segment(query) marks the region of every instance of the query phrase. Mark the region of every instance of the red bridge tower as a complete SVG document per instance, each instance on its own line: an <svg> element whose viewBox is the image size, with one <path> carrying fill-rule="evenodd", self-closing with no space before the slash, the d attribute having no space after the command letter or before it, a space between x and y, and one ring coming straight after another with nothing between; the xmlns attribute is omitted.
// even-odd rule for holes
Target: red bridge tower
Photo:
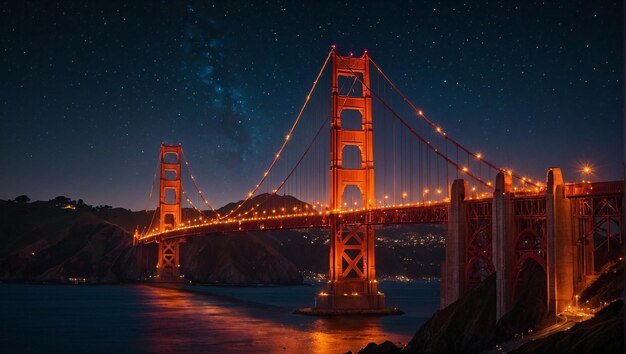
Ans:
<svg viewBox="0 0 626 354"><path fill-rule="evenodd" d="M362 194L362 206L367 210L375 208L373 149L372 106L370 90L369 58L366 52L361 58L346 57L340 56L333 48L332 109L330 175L330 205L332 209L331 215L329 281L327 292L317 295L317 304L319 309L342 310L372 310L384 308L384 294L379 292L375 271L374 238L374 227L370 222L370 216L366 216L366 222L359 224L345 224L337 212L341 209L344 190L348 186L357 186ZM361 167L354 169L348 169L344 167L342 159L344 148L348 146L357 146L361 155ZM361 83L361 96L340 95L338 84L340 77L349 77ZM348 130L342 127L342 114L344 110L358 111L361 116L361 130Z"/></svg>
<svg viewBox="0 0 626 354"><path fill-rule="evenodd" d="M160 182L159 205L159 232L163 232L169 230L177 228L181 220L181 181L180 177L181 169L181 145L168 145L162 144L160 151ZM157 268L157 277L162 281L171 281L178 280L180 276L179 251L180 240L176 239L161 239L159 243L159 248Z"/></svg>

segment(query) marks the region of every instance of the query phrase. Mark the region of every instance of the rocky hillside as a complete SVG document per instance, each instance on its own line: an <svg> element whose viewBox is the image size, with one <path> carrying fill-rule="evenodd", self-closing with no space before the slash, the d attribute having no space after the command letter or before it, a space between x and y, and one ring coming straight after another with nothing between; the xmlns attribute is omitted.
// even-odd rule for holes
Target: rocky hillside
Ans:
<svg viewBox="0 0 626 354"><path fill-rule="evenodd" d="M449 306L436 312L416 333L406 347L398 348L388 342L378 345L372 343L358 353L478 353L491 348L514 337L515 333L525 332L529 329L538 329L546 326L546 311L544 300L546 298L545 275L540 268L528 267L529 282L523 289L511 311L496 323L495 318L495 275L490 276L460 299ZM527 344L518 349L515 353L562 353L567 352L590 353L624 353L624 318L623 301L620 297L624 290L624 262L620 261L605 269L598 279L581 293L580 302L591 308L597 308L603 304L610 304L598 312L592 319L576 324L570 329Z"/></svg>
<svg viewBox="0 0 626 354"><path fill-rule="evenodd" d="M445 308L436 312L417 332L404 349L405 353L468 353L477 352L492 345L495 341L494 335L496 326L495 315L495 307L489 304L495 304L495 278L493 274L472 290L465 296L456 302Z"/></svg>
<svg viewBox="0 0 626 354"><path fill-rule="evenodd" d="M131 231L135 226L149 223L151 213L131 211L119 208L94 208L84 205L68 207L66 201L60 204L55 200L47 202L21 203L0 201L0 280L13 281L87 282L94 283L142 280L154 272L157 252L154 244L142 246L142 252L137 252L138 248L132 247ZM272 248L254 236L242 234L191 239L181 249L182 271L189 279L201 282L241 283L297 283L302 281L302 277L294 265Z"/></svg>
<svg viewBox="0 0 626 354"><path fill-rule="evenodd" d="M199 282L216 283L253 284L290 284L301 283L304 279L294 264L278 253L274 248L270 247L255 235L247 233L233 233L235 234L218 235L199 238L192 238L181 248L182 258L181 269L188 279Z"/></svg>
<svg viewBox="0 0 626 354"><path fill-rule="evenodd" d="M606 353L624 353L624 310L623 306L624 302L620 299L613 302L601 310L592 318L586 321L576 324L566 331L554 334L547 338L540 340L530 342L516 350L511 352L516 354L527 353L562 353L566 352L575 353L593 353L597 354Z"/></svg>
<svg viewBox="0 0 626 354"><path fill-rule="evenodd" d="M226 215L232 211L235 210L238 205L243 204L234 214L235 215L245 212L255 207L257 211L261 211L265 210L269 215L274 210L278 213L286 211L291 212L295 208L302 211L307 210L313 210L312 206L292 196L263 193L258 195L245 202L241 200L237 202L231 202L218 209L218 212L222 215Z"/></svg>
<svg viewBox="0 0 626 354"><path fill-rule="evenodd" d="M134 256L130 235L121 228L102 219L95 212L78 209L66 209L49 202L21 203L9 203L0 200L0 279L19 281L50 281L61 282L77 279L92 282L110 282L136 280L142 276Z"/></svg>
<svg viewBox="0 0 626 354"><path fill-rule="evenodd" d="M582 306L592 309L600 308L593 318L576 324L566 331L554 334L546 338L530 342L517 349L514 353L550 353L565 352L565 348L571 353L624 353L625 348L624 337L624 301L621 297L624 290L624 261L608 265L599 278L582 292L579 301Z"/></svg>

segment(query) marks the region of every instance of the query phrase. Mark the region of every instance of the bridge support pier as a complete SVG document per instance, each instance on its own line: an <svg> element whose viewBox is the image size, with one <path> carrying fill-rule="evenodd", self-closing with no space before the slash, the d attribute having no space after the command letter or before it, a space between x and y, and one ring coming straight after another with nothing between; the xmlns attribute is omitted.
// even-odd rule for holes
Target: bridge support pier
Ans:
<svg viewBox="0 0 626 354"><path fill-rule="evenodd" d="M577 255L575 251L576 243L573 232L570 202L565 196L563 179L560 168L550 168L547 175L546 212L547 260L548 292L548 311L553 316L563 311L572 301L574 294L574 265L578 264Z"/></svg>
<svg viewBox="0 0 626 354"><path fill-rule="evenodd" d="M605 195L615 193L616 187L603 186L599 191L592 186L565 186L560 168L550 168L547 172L546 194L524 191L514 192L511 172L501 172L497 175L493 199L489 202L467 200L467 184L462 180L457 180L452 184L448 220L448 231L441 280L441 308L446 307L460 298L475 284L483 279L485 274L496 272L496 321L512 311L525 311L528 296L540 296L549 320L556 321L556 315L566 310L569 305L574 305L574 295L594 277L595 238L599 232L605 232L608 247L611 235L621 240L622 230L617 235L612 233L611 228L620 227L617 217L622 217L619 198L610 198ZM528 289L528 284L537 284L537 279L544 284L532 295L533 289ZM479 267L484 264L493 265L491 269L485 270ZM593 188L595 195L589 195ZM491 255L484 249L491 249ZM491 230L490 235L484 230Z"/></svg>
<svg viewBox="0 0 626 354"><path fill-rule="evenodd" d="M496 274L496 320L498 320L510 310L511 302L511 285L510 281L514 264L513 244L514 232L514 220L512 200L512 177L508 174L499 171L496 180L493 202L492 221L492 232L493 262Z"/></svg>
<svg viewBox="0 0 626 354"><path fill-rule="evenodd" d="M159 281L163 281L168 282L180 280L180 242L174 238L173 240L160 240L158 247L158 258L156 275Z"/></svg>
<svg viewBox="0 0 626 354"><path fill-rule="evenodd" d="M327 291L316 295L317 309L332 311L376 311L385 309L385 299L384 294L378 291L378 282L375 275L374 235L374 226L370 224L350 225L342 224L338 215L332 215L330 253L330 273Z"/></svg>
<svg viewBox="0 0 626 354"><path fill-rule="evenodd" d="M458 300L463 294L465 289L464 278L465 280L465 257L467 230L467 221L466 212L464 204L465 196L469 196L469 183L459 178L453 182L451 189L451 202L449 207L448 220L448 228L445 249L445 259L442 265L441 294L440 297L440 307L443 308Z"/></svg>

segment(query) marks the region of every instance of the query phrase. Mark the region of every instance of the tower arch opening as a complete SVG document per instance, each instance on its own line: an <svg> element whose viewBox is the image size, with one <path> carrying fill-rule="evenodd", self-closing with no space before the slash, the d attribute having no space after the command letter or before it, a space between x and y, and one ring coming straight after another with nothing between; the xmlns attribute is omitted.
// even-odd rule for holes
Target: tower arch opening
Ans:
<svg viewBox="0 0 626 354"><path fill-rule="evenodd" d="M359 209L363 208L363 194L361 190L358 186L354 185L347 185L344 189L342 195L342 205L341 209L346 210L355 209Z"/></svg>
<svg viewBox="0 0 626 354"><path fill-rule="evenodd" d="M343 147L342 154L342 168L347 169L362 169L362 153L359 147L355 145L347 145Z"/></svg>
<svg viewBox="0 0 626 354"><path fill-rule="evenodd" d="M359 110L349 109L343 109L341 112L341 129L346 130L355 131L359 131L363 130L363 120L361 112ZM341 105L341 98L340 103Z"/></svg>
<svg viewBox="0 0 626 354"><path fill-rule="evenodd" d="M163 163L170 164L178 164L179 162L179 156L177 153L173 152L164 152L162 158Z"/></svg>

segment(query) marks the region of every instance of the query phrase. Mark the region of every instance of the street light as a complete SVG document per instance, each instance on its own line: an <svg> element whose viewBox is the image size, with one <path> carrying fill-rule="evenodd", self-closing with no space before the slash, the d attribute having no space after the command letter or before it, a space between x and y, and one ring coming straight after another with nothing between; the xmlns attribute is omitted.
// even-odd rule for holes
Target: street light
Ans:
<svg viewBox="0 0 626 354"><path fill-rule="evenodd" d="M587 164L585 164L583 165L582 166L580 171L583 182L584 183L586 179L588 183L589 181L590 183L590 178L593 173L593 169L591 165Z"/></svg>

